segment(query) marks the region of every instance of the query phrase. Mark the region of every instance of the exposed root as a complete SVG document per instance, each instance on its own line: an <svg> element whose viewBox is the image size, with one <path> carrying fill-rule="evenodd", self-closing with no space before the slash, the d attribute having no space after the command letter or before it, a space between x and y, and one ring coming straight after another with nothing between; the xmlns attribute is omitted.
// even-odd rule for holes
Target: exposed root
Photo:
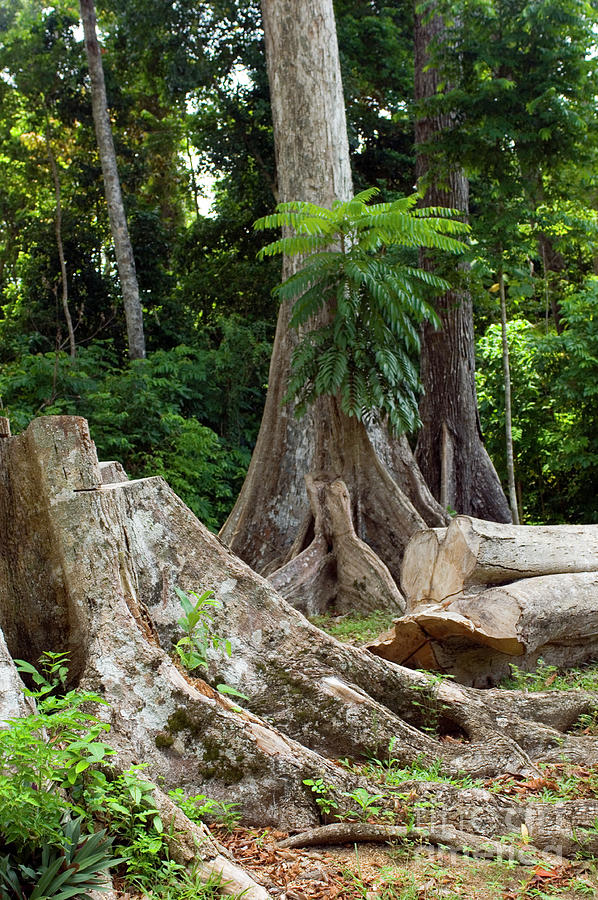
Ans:
<svg viewBox="0 0 598 900"><path fill-rule="evenodd" d="M364 823L342 822L319 827L288 838L278 843L279 847L288 849L312 846L361 842L417 841L449 849L462 854L475 856L487 859L514 860L525 866L532 866L538 863L538 854L532 855L513 846L482 838L470 833L460 831L452 825L444 825L427 829L423 828Z"/></svg>
<svg viewBox="0 0 598 900"><path fill-rule="evenodd" d="M283 566L268 576L268 580L281 596L294 606L309 614L326 613L332 605L336 612L369 612L382 607L398 614L405 611L405 601L386 566L369 546L357 536L353 523L350 497L346 484L339 479L328 482L307 474L306 485L314 520L314 537L309 546Z"/></svg>
<svg viewBox="0 0 598 900"><path fill-rule="evenodd" d="M217 841L203 823L196 823L189 819L182 811L164 792L154 786L153 798L164 824L170 854L175 861L183 865L192 867L202 880L208 882L214 875L221 879L219 889L223 895L236 895L242 892L246 900L266 900L271 896L267 890L234 861L228 851Z"/></svg>

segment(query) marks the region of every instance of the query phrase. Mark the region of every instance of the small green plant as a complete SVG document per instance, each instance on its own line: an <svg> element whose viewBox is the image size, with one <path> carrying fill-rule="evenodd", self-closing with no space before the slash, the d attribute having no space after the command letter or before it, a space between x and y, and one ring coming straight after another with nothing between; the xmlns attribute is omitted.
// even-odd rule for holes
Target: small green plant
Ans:
<svg viewBox="0 0 598 900"><path fill-rule="evenodd" d="M239 691L235 688L229 685L220 683L215 686L218 692L222 694L242 699L246 701L250 699L247 695Z"/></svg>
<svg viewBox="0 0 598 900"><path fill-rule="evenodd" d="M392 817L392 812L389 810L384 810L380 803L385 798L380 794L371 794L363 788L357 788L350 792L342 792L344 796L356 803L357 809L350 813L342 816L343 818L356 817L360 821L367 821L372 818L380 818L381 816L385 818Z"/></svg>
<svg viewBox="0 0 598 900"><path fill-rule="evenodd" d="M276 212L255 222L256 229L285 228L294 232L261 248L260 257L281 254L304 257L300 269L276 289L280 300L294 303L290 323L302 335L293 356L287 399L296 401L297 416L322 394L337 397L344 413L360 420L375 413L385 418L393 432L413 431L419 425L418 402L420 387L416 360L420 349L419 327L426 319L438 325L439 321L427 300L450 287L444 279L417 267L415 250L421 247L461 254L466 246L454 237L468 233L468 226L454 217L455 210L417 208L418 194L389 203L369 204L378 189L370 187L347 202L335 202L331 209L298 200L277 205Z"/></svg>
<svg viewBox="0 0 598 900"><path fill-rule="evenodd" d="M303 784L311 788L312 793L315 795L315 803L324 815L330 815L333 811L338 809L338 804L335 799L331 796L331 787L324 782L321 777L316 779L304 779Z"/></svg>
<svg viewBox="0 0 598 900"><path fill-rule="evenodd" d="M208 669L207 654L210 647L217 649L222 645L227 655L231 656L231 648L230 641L221 639L213 630L213 616L209 610L220 607L220 602L215 598L213 590L206 590L200 595L193 591L188 593L196 602L192 603L188 595L175 585L175 590L185 615L177 621L184 632L184 636L177 642L174 649L186 669L191 672L198 668Z"/></svg>
<svg viewBox="0 0 598 900"><path fill-rule="evenodd" d="M111 867L123 861L112 857L112 838L107 838L105 831L81 835L82 819L77 819L64 822L62 847L58 848L49 845L32 849L25 863L14 859L10 854L0 858L0 900L68 900L73 897L82 900L91 900L90 892L107 890L105 875Z"/></svg>
<svg viewBox="0 0 598 900"><path fill-rule="evenodd" d="M86 794L84 801L86 809L109 830L115 841L115 849L120 855L127 885L141 892L148 898L170 898L174 900L195 900L199 898L215 898L220 896L218 878L211 879L205 884L199 883L198 878L170 857L169 839L154 801L154 786L142 776L144 766L135 766L117 776L110 772L105 776L100 788Z"/></svg>
<svg viewBox="0 0 598 900"><path fill-rule="evenodd" d="M576 690L598 691L598 666L595 662L582 667L567 669L561 669L556 666L547 664L540 657L537 662L537 667L535 671L528 672L512 664L510 676L502 680L500 686L507 689L513 689L531 692L550 690Z"/></svg>
<svg viewBox="0 0 598 900"><path fill-rule="evenodd" d="M193 591L188 592L196 601L194 606L187 594L175 586L175 591L180 601L184 615L178 622L185 634L176 644L174 648L183 666L190 672L198 668L208 669L207 653L210 647L216 649L223 648L227 656L231 657L232 649L230 641L217 635L213 629L213 616L209 610L220 607L220 602L215 598L213 590L207 590L200 595ZM221 694L249 701L248 696L230 685L220 683L216 687Z"/></svg>
<svg viewBox="0 0 598 900"><path fill-rule="evenodd" d="M238 803L217 801L200 794L187 797L180 787L169 792L169 796L173 799L189 819L196 822L206 822L213 821L223 825L229 830L233 830L239 823L241 816Z"/></svg>
<svg viewBox="0 0 598 900"><path fill-rule="evenodd" d="M434 735L438 733L438 728L444 705L438 701L438 691L441 684L453 676L445 674L424 672L428 678L427 683L414 685L413 689L416 693L416 699L412 700L412 705L419 710L421 721L421 730Z"/></svg>
<svg viewBox="0 0 598 900"><path fill-rule="evenodd" d="M577 722L573 725L573 730L578 731L582 731L588 734L594 735L598 735L598 706L594 706L590 712L581 714L578 718Z"/></svg>

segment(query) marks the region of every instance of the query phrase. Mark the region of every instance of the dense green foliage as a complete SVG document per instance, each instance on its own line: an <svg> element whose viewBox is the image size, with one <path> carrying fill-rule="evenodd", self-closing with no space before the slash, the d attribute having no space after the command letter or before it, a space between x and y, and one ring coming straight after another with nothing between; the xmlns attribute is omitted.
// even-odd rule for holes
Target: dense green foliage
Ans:
<svg viewBox="0 0 598 900"><path fill-rule="evenodd" d="M509 339L512 361L515 418L514 441L518 476L524 485L523 506L527 523L576 521L597 522L598 427L596 409L598 369L598 279L593 275L580 291L566 296L562 301L562 316L565 327L560 335L518 317L509 324ZM482 422L489 439L489 450L504 473L504 450L501 439L503 408L500 327L492 324L478 343L481 365L478 375L478 392Z"/></svg>
<svg viewBox="0 0 598 900"><path fill-rule="evenodd" d="M131 476L162 474L212 529L222 524L242 480L258 428L267 378L267 362L277 309L271 292L280 277L276 258L255 259L261 242L251 225L275 205L276 178L267 80L258 0L165 3L160 0L103 0L98 6L105 73L118 160L144 308L149 358L139 365L126 362L123 316L91 117L86 64L76 5L64 0L43 7L33 0L0 0L0 398L16 433L34 415L61 412L87 416L102 458L119 458ZM512 341L517 479L526 521L594 520L598 459L594 393L595 246L598 230L596 168L596 6L586 0L451 0L444 10L447 40L432 49L433 64L442 70L440 88L429 107L448 113L449 126L428 149L432 173L442 178L449 164L463 166L470 180L473 267L469 286L475 305L482 423L492 456L503 473L503 398L497 343L498 304L491 290L501 269L506 275ZM412 4L335 0L355 186L377 185L385 203L411 193L415 180L414 116L413 91L413 13ZM356 411L364 398L383 407L394 391L395 419L402 427L415 428L417 336L406 321L397 342L405 362L382 383L372 373L346 407ZM77 359L67 360L56 233L56 198L49 157L56 159L62 202L61 236L66 259L69 304L75 328ZM350 359L336 348L320 359L319 344L313 344L303 362L303 384L324 385L334 388ZM373 309L343 301L352 354L372 361L376 351L361 328ZM398 335L383 317L376 322L389 341Z"/></svg>
<svg viewBox="0 0 598 900"><path fill-rule="evenodd" d="M84 784L88 790L96 790L98 783L91 768L111 754L112 750L100 739L108 727L84 709L91 703L102 703L101 698L93 694L69 691L62 696L56 696L55 688L63 683L66 671L61 654L47 654L44 676L26 662L19 663L21 671L32 675L37 689L27 693L38 702L36 712L10 721L8 727L0 729L0 836L5 854L0 860L0 899L11 900L84 897L97 886L107 868L118 862L111 851L112 840L102 831L82 832L82 818L70 819L71 815L80 811L71 798L82 792Z"/></svg>
<svg viewBox="0 0 598 900"><path fill-rule="evenodd" d="M100 888L107 869L117 867L128 888L164 900L207 900L220 896L218 878L204 882L169 857L167 834L153 799L153 788L137 767L118 774L111 765L112 748L101 739L110 728L89 710L103 702L98 695L65 688L68 672L64 654L46 653L42 659L41 671L23 660L18 663L21 673L33 680L34 688L26 691L36 708L28 715L12 719L0 731L0 839L4 855L0 856L0 900L88 900L90 891ZM195 816L222 813L226 819L233 813L201 798L177 799L191 807L195 803Z"/></svg>
<svg viewBox="0 0 598 900"><path fill-rule="evenodd" d="M468 226L450 216L450 210L416 207L417 195L389 203L367 204L378 191L374 188L362 192L346 203L337 202L331 210L304 202L279 203L276 213L258 220L256 228L290 228L292 233L262 248L262 257L280 254L302 257L301 267L276 289L282 302L293 302L290 326L300 331L301 338L293 354L288 394L300 416L319 395L338 396L343 412L358 419L378 415L386 419L393 433L414 432L419 422L418 403L420 388L416 361L420 347L418 327L424 321L437 319L425 298L448 289L448 282L407 262L404 250L425 247L461 254L466 247L453 236L467 233Z"/></svg>
<svg viewBox="0 0 598 900"><path fill-rule="evenodd" d="M26 354L0 369L0 394L14 430L21 430L35 414L76 414L87 418L101 459L116 459L123 464L130 478L162 474L208 527L216 528L226 515L243 478L259 422L259 412L270 347L265 326L251 328L232 318L213 331L214 344L206 330L194 348L180 345L172 349L156 351L147 358L120 367L113 345L97 342L80 350L74 362L64 353Z"/></svg>

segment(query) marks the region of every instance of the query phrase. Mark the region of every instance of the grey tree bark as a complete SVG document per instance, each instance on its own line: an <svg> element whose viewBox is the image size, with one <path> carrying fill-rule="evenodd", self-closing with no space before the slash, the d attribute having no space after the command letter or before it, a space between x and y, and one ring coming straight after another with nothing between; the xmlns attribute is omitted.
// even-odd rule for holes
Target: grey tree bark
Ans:
<svg viewBox="0 0 598 900"><path fill-rule="evenodd" d="M426 525L444 525L447 516L430 495L405 441L393 445L382 430L367 432L363 425L345 416L333 398L323 398L298 422L290 405L282 405L297 337L289 327L290 305L281 305L270 369L268 393L262 424L245 484L221 535L223 541L257 571L270 576L309 549L296 569L283 571L287 599L304 597L307 579L313 606L335 601L317 583L322 579L329 586L326 542L314 540L314 524L317 516L306 491L305 478L310 472L319 483L343 482L349 494L349 503L356 537L371 547L397 582L402 551L411 535ZM335 199L346 200L353 194L341 78L332 0L307 0L299 5L292 0L263 0L262 7L274 127L279 201L300 200L331 206ZM283 277L288 277L297 261L284 260ZM303 576L295 592L292 584L300 568ZM386 579L382 569L374 576L378 581ZM332 569L339 564L333 547Z"/></svg>
<svg viewBox="0 0 598 900"><path fill-rule="evenodd" d="M566 733L581 713L590 711L597 695L582 692L546 695L478 691L393 665L360 649L342 645L313 626L278 596L268 583L231 554L200 524L160 477L127 482L115 466L100 467L85 422L74 417L37 418L22 435L0 439L0 533L4 542L0 563L0 626L7 640L4 658L0 641L0 674L13 696L16 679L10 657L36 661L41 650L71 651L71 685L99 692L108 704L99 711L111 722L110 738L119 767L144 761L150 780L161 779L162 791L174 788L239 803L245 822L293 830L321 825L322 815L306 780L323 779L341 814L352 807L351 792L359 786L377 794L379 787L332 761L341 757L385 759L391 740L393 757L402 762L441 759L445 770L489 777L502 772L536 774L535 761L569 759L588 765L598 760L598 739ZM392 810L406 791L418 799L418 826L434 828L439 803L444 824L491 838L525 823L536 846L552 844L556 826L572 848L574 830L589 826L598 813L597 801L542 805L510 803L482 789L461 790L453 785L405 782L384 799ZM205 681L175 666L171 656L181 611L173 586L188 590L214 589L222 607L216 611L215 629L232 643L231 657L211 649ZM241 710L213 688L222 682L248 695L247 709ZM220 851L210 844L203 863L207 872ZM435 716L439 732L428 733L430 715ZM462 740L442 741L442 734L459 734ZM182 823L190 833L186 853L193 842L192 826ZM252 897L264 897L256 887Z"/></svg>
<svg viewBox="0 0 598 900"><path fill-rule="evenodd" d="M470 295L463 288L446 293L436 301L436 309L441 321L441 329L437 332L430 324L424 328L421 361L421 377L425 392L419 407L422 425L417 441L416 460L432 493L445 509L449 507L458 512L501 522L510 522L509 508L494 467L484 447L478 413L475 380L473 309ZM449 207L468 213L469 185L463 171L456 167L442 170L431 155L431 145L441 132L451 127L450 115L423 113L416 119L417 177L427 190L422 205ZM441 78L439 71L430 64L430 44L442 38L444 28L441 16L433 13L434 3L430 1L425 12L418 12L415 21L415 100L421 104L437 93ZM423 255L422 266L433 269L433 261Z"/></svg>
<svg viewBox="0 0 598 900"><path fill-rule="evenodd" d="M122 293L130 359L145 358L145 342L142 309L135 267L134 257L129 235L122 195L107 101L101 53L97 38L96 19L94 0L80 0L80 9L85 39L85 45L90 77L92 110L104 183L110 223Z"/></svg>

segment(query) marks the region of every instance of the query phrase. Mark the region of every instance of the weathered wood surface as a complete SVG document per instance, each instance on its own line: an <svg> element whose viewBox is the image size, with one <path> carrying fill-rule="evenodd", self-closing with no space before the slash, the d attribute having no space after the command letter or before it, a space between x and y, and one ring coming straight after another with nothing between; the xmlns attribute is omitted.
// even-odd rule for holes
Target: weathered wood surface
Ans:
<svg viewBox="0 0 598 900"><path fill-rule="evenodd" d="M374 794L379 788L330 761L340 756L384 758L392 739L394 757L404 765L419 759L442 759L445 770L488 777L499 772L536 774L535 762L554 752L587 764L598 759L598 741L563 733L575 717L590 710L595 695L566 696L558 710L539 696L532 715L515 696L507 704L455 683L438 684L426 674L395 666L358 648L342 645L316 628L210 534L159 477L105 484L84 420L58 417L35 420L24 434L0 442L0 533L4 539L0 570L0 618L10 655L35 661L41 650L70 650L72 684L102 692L112 726L110 736L119 766L143 761L152 780L162 778L164 791L175 786L219 800L237 800L247 823L299 829L317 826L321 815L305 779L324 778L342 814L351 807L350 794L359 785ZM222 605L215 613L215 632L231 640L232 656L211 649L205 681L180 671L172 660L172 643L179 638L180 605L173 586L189 591L213 588ZM487 836L511 829L500 803L473 831ZM456 827L473 805L456 787L445 820ZM428 712L436 710L449 734L458 731L466 741L445 742L429 732ZM249 709L242 711L212 688L222 682L247 694ZM214 857L209 848L202 861L205 873ZM258 884L250 896L265 897ZM479 806L489 810L486 794ZM543 722L544 708L551 724Z"/></svg>
<svg viewBox="0 0 598 900"><path fill-rule="evenodd" d="M401 588L407 603L408 611L417 603L423 600L425 602L432 598L432 581L441 544L447 532L447 528L440 527L421 530L413 536L406 547L401 570Z"/></svg>
<svg viewBox="0 0 598 900"><path fill-rule="evenodd" d="M410 614L398 620L390 631L368 647L373 653L400 664L445 671L464 683L482 686L495 683L509 672L511 662L527 670L534 669L540 656L547 664L574 666L598 656L598 572L551 575L525 579L506 585L498 585L474 594L462 593L442 604L421 604Z"/></svg>
<svg viewBox="0 0 598 900"><path fill-rule="evenodd" d="M24 696L24 685L15 666L11 655L7 647L3 633L0 627L0 728L4 727L4 723L9 719L26 715L35 708L33 701Z"/></svg>
<svg viewBox="0 0 598 900"><path fill-rule="evenodd" d="M407 602L407 614L368 648L374 653L399 664L448 672L464 684L486 686L509 674L511 663L530 671L541 657L548 664L573 666L598 656L598 525L572 526L516 526L485 521L459 515L445 528L426 529L413 537L406 550L401 575L401 586Z"/></svg>
<svg viewBox="0 0 598 900"><path fill-rule="evenodd" d="M566 574L598 571L598 525L517 526L484 521L465 516L459 516L452 520L447 529L428 530L414 537L406 550L401 577L402 589L410 606L429 601L441 602L466 590L479 590L487 585L502 584L544 575Z"/></svg>

